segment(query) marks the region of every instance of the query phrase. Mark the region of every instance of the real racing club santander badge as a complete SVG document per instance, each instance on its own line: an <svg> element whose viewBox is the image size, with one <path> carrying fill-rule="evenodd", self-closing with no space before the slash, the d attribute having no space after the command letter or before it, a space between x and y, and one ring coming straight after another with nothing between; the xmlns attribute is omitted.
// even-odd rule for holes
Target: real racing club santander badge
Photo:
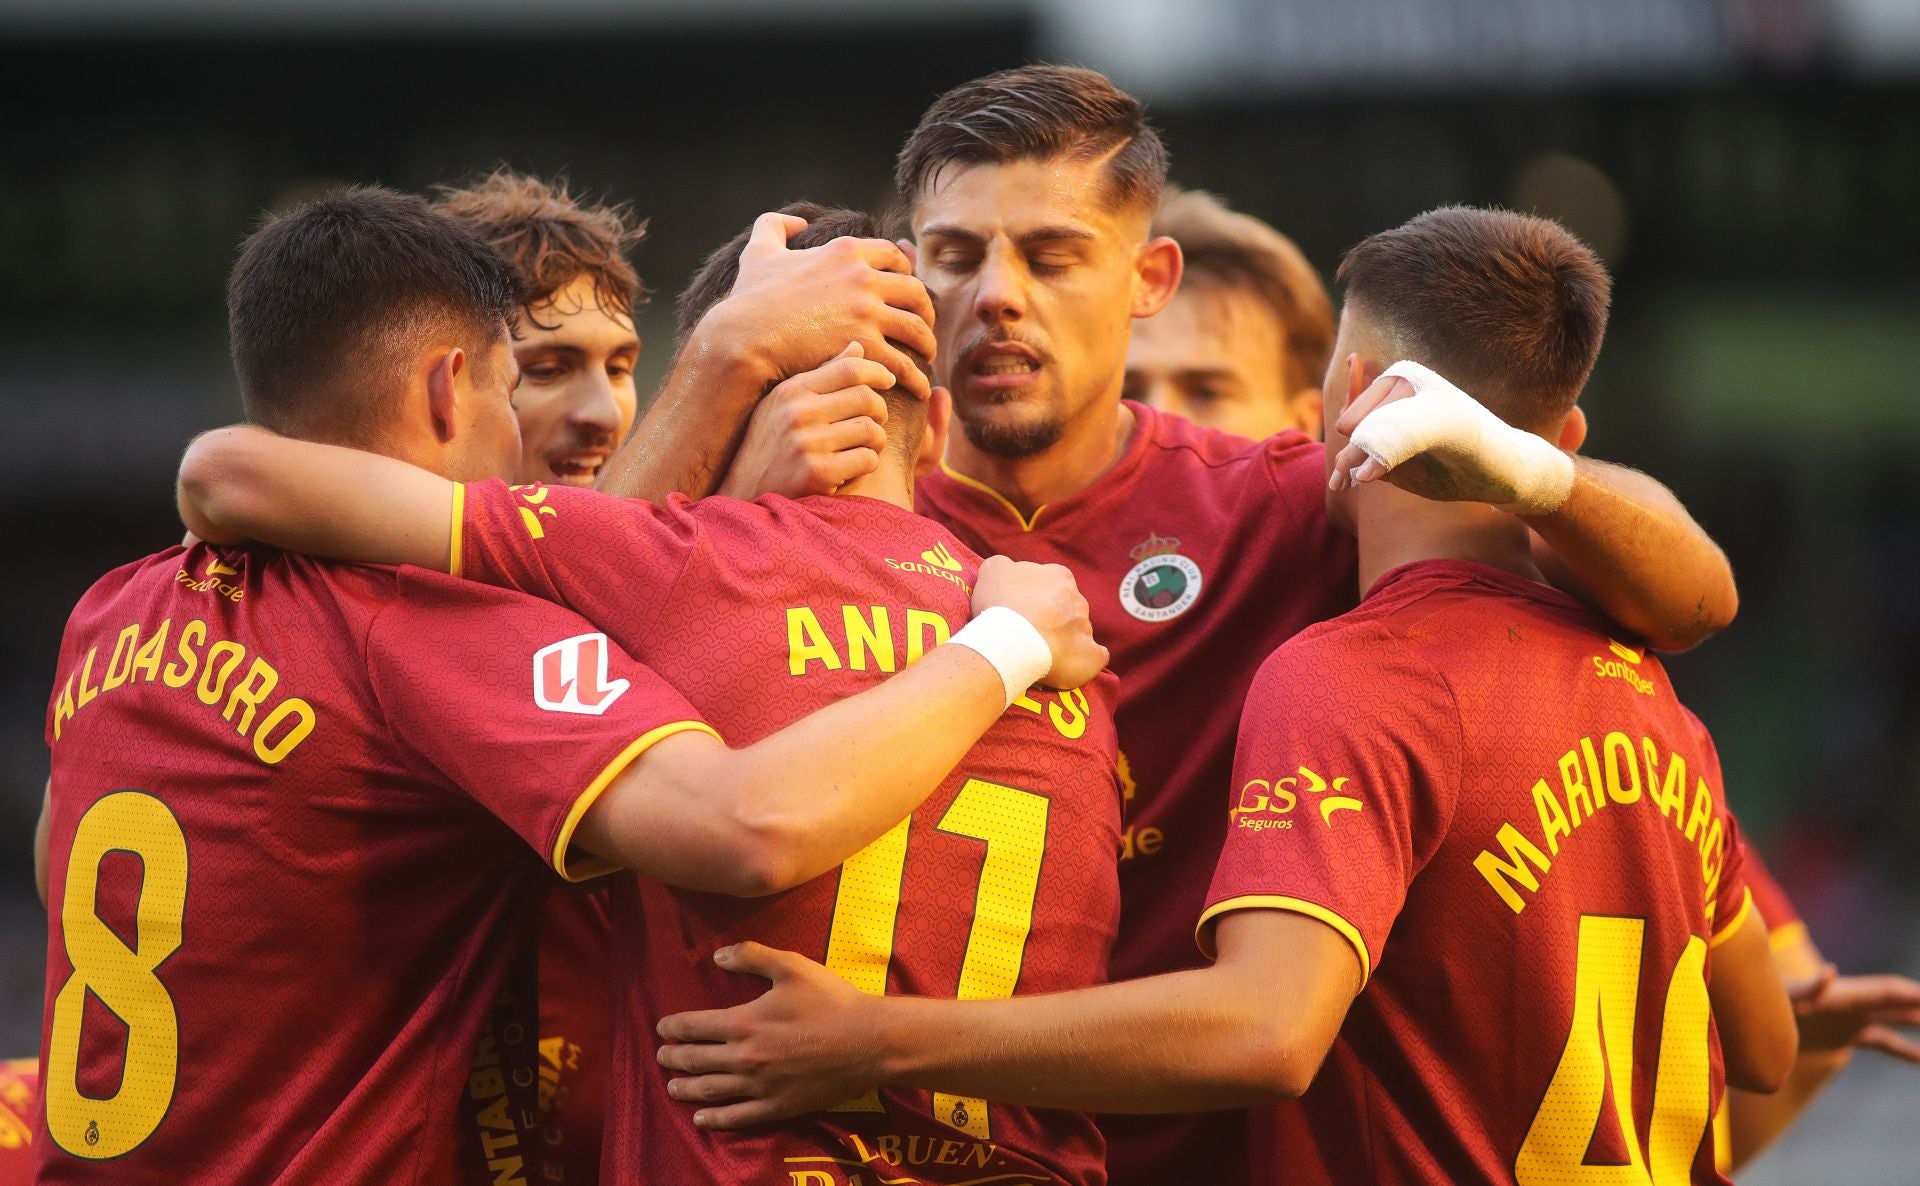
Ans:
<svg viewBox="0 0 1920 1186"><path fill-rule="evenodd" d="M1178 552L1180 540L1161 536L1156 533L1130 551L1136 563L1121 580L1119 600L1129 614L1142 621L1161 622L1179 616L1190 608L1199 596L1203 581L1201 570L1195 562Z"/></svg>

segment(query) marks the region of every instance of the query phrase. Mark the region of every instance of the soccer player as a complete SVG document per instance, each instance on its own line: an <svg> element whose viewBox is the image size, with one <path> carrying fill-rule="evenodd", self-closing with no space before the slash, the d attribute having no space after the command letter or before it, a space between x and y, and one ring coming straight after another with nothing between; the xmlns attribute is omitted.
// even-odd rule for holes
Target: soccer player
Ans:
<svg viewBox="0 0 1920 1186"><path fill-rule="evenodd" d="M706 1103L745 1096L755 1102L703 1108L701 1120L717 1128L766 1119L874 1083L925 1086L1042 1106L1177 1110L1301 1096L1262 1115L1255 1180L1275 1184L1565 1183L1603 1165L1624 1181L1715 1183L1708 1116L1724 1081L1769 1091L1784 1078L1794 1052L1793 1020L1741 873L1741 849L1709 735L1676 698L1658 659L1620 642L1616 626L1542 580L1523 523L1472 501L1435 501L1371 480L1331 495L1333 518L1357 532L1366 596L1355 610L1289 640L1261 667L1241 718L1228 835L1199 925L1213 967L1053 996L981 1003L862 997L800 957L743 944L722 954L728 966L771 976L775 986L753 1006L668 1020L667 1046L665 1065L704 1076L677 1083L676 1097ZM1401 354L1463 378L1488 402L1494 436L1524 431L1571 450L1585 434L1577 397L1601 346L1610 282L1594 256L1556 224L1508 213L1446 208L1362 242L1341 265L1347 300L1323 394L1336 415ZM1332 462L1347 441L1336 429L1325 450Z"/></svg>
<svg viewBox="0 0 1920 1186"><path fill-rule="evenodd" d="M1353 541L1326 521L1320 447L1290 432L1254 444L1121 399L1130 323L1161 311L1180 281L1179 246L1147 234L1166 176L1167 154L1137 102L1094 71L1034 65L965 83L935 101L902 149L895 178L917 242L919 272L935 295L940 366L962 431L952 434L944 467L917 487L918 506L977 551L1066 564L1078 577L1124 690L1117 717L1127 811L1121 846L1122 921L1112 973L1125 978L1196 965L1190 931L1224 838L1234 723L1260 660L1299 630L1351 607L1355 596ZM1732 619L1736 598L1726 558L1665 489L1642 474L1579 457L1564 499L1535 506L1523 521L1550 546L1548 576L1577 586L1627 633L1662 648L1691 646ZM1153 1186L1190 1176L1197 1165L1232 1182L1243 1117L1121 1119L1106 1127L1116 1186ZM1480 487L1472 473L1447 473L1462 485Z"/></svg>
<svg viewBox="0 0 1920 1186"><path fill-rule="evenodd" d="M1767 1095L1731 1089L1716 1119L1715 1134L1719 1165L1730 1174L1743 1168L1781 1136L1794 1123L1834 1076L1847 1066L1855 1048L1876 1050L1909 1063L1920 1064L1920 1045L1895 1027L1920 1025L1920 985L1906 977L1890 974L1842 976L1825 960L1791 901L1755 852L1749 850L1745 872L1754 896L1754 907L1766 924L1775 967L1793 999L1800 1037L1799 1051L1791 1074L1779 1091Z"/></svg>
<svg viewBox="0 0 1920 1186"><path fill-rule="evenodd" d="M37 1111L38 1063L31 1059L0 1060L0 1186L29 1186L33 1178L33 1162L31 1142Z"/></svg>
<svg viewBox="0 0 1920 1186"><path fill-rule="evenodd" d="M381 457L238 429L201 438L182 465L183 502L205 527L337 556L436 564L470 578L551 597L604 622L615 639L674 680L715 726L748 740L913 662L958 623L982 563L950 533L911 512L914 472L940 455L949 405L889 390L881 468L832 497L672 500L664 507L549 486L460 485ZM1119 906L1114 860L1120 818L1107 680L1082 693L1007 688L1010 709L925 805L837 871L770 901L745 903L632 877L615 883L615 932L647 939L615 946L616 1017L655 1020L677 1010L743 1001L753 986L705 958L716 947L749 935L810 951L859 988L988 998L1082 987L1103 980ZM861 1180L1097 1183L1103 1175L1101 1142L1088 1117L991 1106L972 1096L915 1092L859 1093L780 1129L734 1138L703 1132L668 1098L645 1031L618 1033L604 1172L619 1179L817 1186ZM735 291L747 237L721 250L691 287L691 306ZM872 236L866 216L807 207L811 220L794 244ZM875 365L851 352L820 369L859 380Z"/></svg>
<svg viewBox="0 0 1920 1186"><path fill-rule="evenodd" d="M1149 238L1169 238L1178 244L1185 264L1179 288L1162 311L1135 324L1128 351L1123 395L1160 411L1181 415L1201 425L1258 441L1290 429L1318 438L1322 419L1320 383L1333 344L1333 308L1322 279L1292 240L1260 220L1232 210L1211 193L1168 188L1148 229Z"/></svg>
<svg viewBox="0 0 1920 1186"><path fill-rule="evenodd" d="M525 932L547 868L571 879L622 863L720 893L764 893L806 881L881 834L921 799L1004 709L1007 674L1041 665L959 645L938 649L913 671L740 749L729 749L683 699L583 619L549 603L426 573L324 565L262 548L174 547L108 574L84 597L67 624L48 713L49 976L41 1055L44 1110L33 1141L40 1182L451 1183L455 1117L481 1021ZM417 198L367 188L338 194L272 220L246 242L229 284L233 355L250 417L283 432L382 450L455 478L499 472L517 453L508 331L514 292L503 261L471 232ZM1082 643L1072 588L1039 568L1007 565L980 578L1047 628L1036 640L1008 614L998 627L1050 654Z"/></svg>

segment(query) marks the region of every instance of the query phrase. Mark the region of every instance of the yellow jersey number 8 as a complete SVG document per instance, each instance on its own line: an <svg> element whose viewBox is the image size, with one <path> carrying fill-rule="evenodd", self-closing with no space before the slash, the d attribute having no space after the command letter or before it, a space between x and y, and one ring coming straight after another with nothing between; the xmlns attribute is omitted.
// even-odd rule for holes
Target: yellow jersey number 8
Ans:
<svg viewBox="0 0 1920 1186"><path fill-rule="evenodd" d="M178 1020L173 1000L157 977L157 969L180 946L189 872L185 834L171 811L158 797L125 789L95 801L78 822L66 869L60 924L72 973L55 995L44 1093L50 1138L66 1153L94 1161L124 1156L150 1138L170 1108L177 1081L179 1050ZM78 1083L82 1023L89 992L125 1024L127 1032L121 1081L111 1097L96 1098L83 1094ZM109 852L134 854L143 868L136 909L136 946L130 947L99 918L96 901L102 863Z"/></svg>

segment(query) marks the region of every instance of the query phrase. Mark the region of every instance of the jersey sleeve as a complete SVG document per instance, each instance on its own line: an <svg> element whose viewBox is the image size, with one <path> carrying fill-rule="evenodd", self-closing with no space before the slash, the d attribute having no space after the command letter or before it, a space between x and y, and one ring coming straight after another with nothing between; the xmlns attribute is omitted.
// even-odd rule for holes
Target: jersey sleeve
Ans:
<svg viewBox="0 0 1920 1186"><path fill-rule="evenodd" d="M569 852L574 832L586 812L618 775L664 738L693 729L718 736L677 692L582 618L553 604L419 570L402 570L396 602L383 609L367 636L367 664L372 687L394 733L452 783L513 829L565 878L579 881L611 871L612 865Z"/></svg>
<svg viewBox="0 0 1920 1186"><path fill-rule="evenodd" d="M663 506L566 486L532 485L509 486L498 479L455 487L449 572L456 576L525 593L568 606L599 622L619 621L624 629L645 632L701 543L699 525L684 499L676 497Z"/></svg>
<svg viewBox="0 0 1920 1186"><path fill-rule="evenodd" d="M1753 896L1754 906L1765 923L1773 946L1777 949L1807 936L1806 925L1786 892L1763 861L1759 852L1750 843L1745 852L1744 871L1748 887Z"/></svg>
<svg viewBox="0 0 1920 1186"><path fill-rule="evenodd" d="M1414 876L1430 857L1452 814L1460 749L1460 715L1440 674L1381 633L1365 637L1312 635L1296 639L1275 652L1257 675L1243 710L1235 759L1228 831L1197 933L1202 949L1212 955L1212 926L1223 914L1242 909L1284 909L1317 918L1339 932L1353 946L1365 979L1370 976Z"/></svg>

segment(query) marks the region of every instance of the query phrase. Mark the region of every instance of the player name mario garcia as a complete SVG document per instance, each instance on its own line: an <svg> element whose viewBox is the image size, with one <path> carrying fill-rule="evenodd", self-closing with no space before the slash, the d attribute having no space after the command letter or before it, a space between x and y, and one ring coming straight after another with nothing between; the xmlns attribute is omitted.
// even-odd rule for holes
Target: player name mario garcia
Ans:
<svg viewBox="0 0 1920 1186"><path fill-rule="evenodd" d="M1473 865L1494 892L1516 914L1521 913L1549 875L1563 843L1577 838L1584 823L1607 809L1657 812L1699 857L1707 924L1713 926L1716 896L1730 843L1706 777L1695 771L1690 796L1687 758L1677 751L1662 755L1657 741L1643 735L1636 741L1620 730L1603 734L1582 737L1557 760L1557 772L1534 782L1529 795L1534 820L1501 823L1491 844L1474 858ZM1535 832L1542 839L1537 845L1527 832Z"/></svg>
<svg viewBox="0 0 1920 1186"><path fill-rule="evenodd" d="M310 736L318 722L315 708L301 697L275 697L282 676L271 663L235 640L210 640L206 621L189 619L175 631L172 617L143 634L143 623L135 622L120 630L110 643L101 640L88 648L76 671L69 669L62 677L52 725L56 744L68 723L102 696L127 694L134 686L154 684L192 698L230 723L239 737L248 740L257 759L269 766L278 765Z"/></svg>

